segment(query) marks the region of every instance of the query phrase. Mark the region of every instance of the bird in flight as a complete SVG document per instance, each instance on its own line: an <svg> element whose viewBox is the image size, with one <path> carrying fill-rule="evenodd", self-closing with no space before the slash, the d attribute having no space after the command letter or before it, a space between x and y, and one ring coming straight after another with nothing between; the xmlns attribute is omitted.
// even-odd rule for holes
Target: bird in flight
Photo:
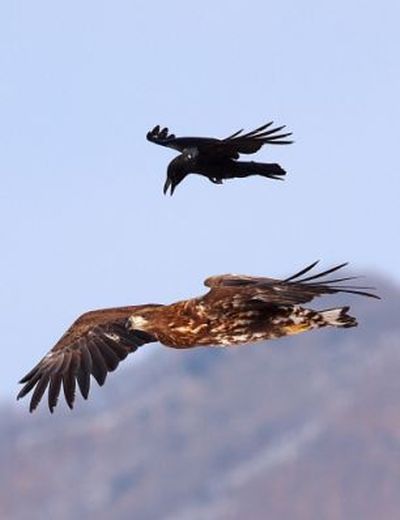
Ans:
<svg viewBox="0 0 400 520"><path fill-rule="evenodd" d="M173 134L169 134L168 128L160 129L159 125L155 126L147 135L147 139L154 143L177 150L181 153L169 163L167 170L167 177L163 190L165 195L170 188L170 195L173 194L178 184L190 173L203 175L216 184L221 184L226 179L247 177L253 175L258 175L269 178L281 180L286 173L278 163L261 163L250 161L238 161L240 154L252 154L258 151L264 144L285 145L294 142L286 139L292 133L280 133L286 126L272 127L272 121L252 131L244 134L242 129L223 139L200 137L177 137Z"/></svg>
<svg viewBox="0 0 400 520"><path fill-rule="evenodd" d="M100 386L104 384L108 372L114 371L121 361L144 344L158 341L169 348L186 349L201 346L226 346L250 343L292 335L323 327L353 327L357 325L356 319L348 314L349 306L318 310L302 307L317 296L338 293L350 293L375 298L380 297L368 291L374 288L342 284L355 277L326 277L348 264L342 264L316 274L308 274L319 262L315 262L284 280L269 278L227 274L207 278L204 283L210 289L205 295L167 305L153 304L96 310L81 315L47 354L20 382L24 385L18 395L18 400L33 391L30 403L30 412L35 410L48 388L48 408L53 412L62 388L68 406L73 409L77 384L83 397L87 400L92 376Z"/></svg>

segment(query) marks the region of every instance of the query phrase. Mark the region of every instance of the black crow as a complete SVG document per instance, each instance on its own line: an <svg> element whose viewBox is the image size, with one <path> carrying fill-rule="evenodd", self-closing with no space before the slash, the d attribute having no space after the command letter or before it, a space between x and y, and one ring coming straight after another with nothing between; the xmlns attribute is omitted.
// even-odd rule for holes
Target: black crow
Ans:
<svg viewBox="0 0 400 520"><path fill-rule="evenodd" d="M164 187L164 195L170 188L170 196L174 193L175 188L188 174L193 173L203 175L216 184L222 184L224 179L247 177L251 175L259 175L273 179L281 180L286 173L278 163L259 163L251 161L237 161L240 154L252 154L256 152L265 144L290 144L294 141L285 139L292 133L280 133L286 126L270 128L274 122L270 122L244 135L242 130L238 131L226 138L222 139L199 137L177 137L173 134L169 134L168 128L160 129L159 125L155 126L147 135L147 139L151 142L180 151L180 155L171 161L167 170L167 177Z"/></svg>

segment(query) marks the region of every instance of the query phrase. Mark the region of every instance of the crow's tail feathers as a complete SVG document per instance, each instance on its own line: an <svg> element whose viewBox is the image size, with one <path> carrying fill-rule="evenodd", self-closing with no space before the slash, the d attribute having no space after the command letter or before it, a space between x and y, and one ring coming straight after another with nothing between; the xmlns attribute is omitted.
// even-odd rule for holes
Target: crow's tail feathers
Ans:
<svg viewBox="0 0 400 520"><path fill-rule="evenodd" d="M260 163L252 161L247 162L239 161L235 163L235 167L236 165L234 176L237 177L245 177L255 175L259 175L268 178L278 180L283 180L283 178L286 174L286 172L279 164L275 163Z"/></svg>

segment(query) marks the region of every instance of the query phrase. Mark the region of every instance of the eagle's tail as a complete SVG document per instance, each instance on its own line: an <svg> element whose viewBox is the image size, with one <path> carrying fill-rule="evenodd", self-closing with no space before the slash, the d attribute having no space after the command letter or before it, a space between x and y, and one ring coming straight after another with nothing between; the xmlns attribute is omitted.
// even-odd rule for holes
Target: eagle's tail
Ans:
<svg viewBox="0 0 400 520"><path fill-rule="evenodd" d="M238 161L234 163L234 170L232 173L232 177L245 177L253 175L258 175L269 178L279 180L283 180L283 176L285 176L286 172L279 164L275 163L260 163L252 161Z"/></svg>
<svg viewBox="0 0 400 520"><path fill-rule="evenodd" d="M330 326L346 328L353 327L357 326L357 322L355 318L347 314L350 308L347 306L339 308L335 308L321 311L318 312L318 319L320 326Z"/></svg>
<svg viewBox="0 0 400 520"><path fill-rule="evenodd" d="M278 316L278 321L276 324L281 335L291 335L296 334L310 330L317 329L329 326L335 327L346 328L358 326L355 318L346 313L350 310L348 306L344 307L328 309L320 311L302 308L303 307L295 306L291 308L290 314L286 316L287 320L282 320L282 316Z"/></svg>

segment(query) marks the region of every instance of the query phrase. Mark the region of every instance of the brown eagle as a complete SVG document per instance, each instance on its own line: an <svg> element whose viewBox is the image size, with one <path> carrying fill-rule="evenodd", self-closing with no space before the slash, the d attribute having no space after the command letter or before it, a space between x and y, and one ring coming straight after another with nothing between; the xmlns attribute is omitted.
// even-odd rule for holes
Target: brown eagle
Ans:
<svg viewBox="0 0 400 520"><path fill-rule="evenodd" d="M378 298L374 293L364 291L374 288L342 284L355 277L346 277L329 279L323 278L348 264L342 264L320 273L305 276L318 262L314 263L282 281L278 279L227 274L207 278L204 283L211 290L202 296L168 305L154 304L97 310L86 313L79 317L49 352L20 382L24 385L17 398L21 398L33 390L30 406L30 412L35 411L47 388L49 409L53 413L62 387L68 407L73 408L77 383L84 399L88 398L91 374L100 386L105 382L107 373L115 370L120 361L146 343L158 341L169 348L184 349L200 346L225 346L248 343L277 338L327 326L347 328L357 326L356 319L348 314L348 306L319 311L305 308L301 305L320 295L339 293L349 293Z"/></svg>
<svg viewBox="0 0 400 520"><path fill-rule="evenodd" d="M181 153L169 163L167 170L167 177L164 187L164 195L170 187L170 194L172 195L177 185L190 173L199 174L208 178L212 183L221 184L224 179L247 177L253 175L258 175L269 178L281 180L286 173L278 163L259 163L251 161L236 161L241 154L252 154L256 152L265 144L283 145L293 143L286 139L292 133L280 133L286 126L270 128L274 122L270 122L244 135L242 129L223 139L203 137L177 137L173 134L169 134L168 128L160 129L159 125L155 126L147 135L147 139L154 143L177 150Z"/></svg>

